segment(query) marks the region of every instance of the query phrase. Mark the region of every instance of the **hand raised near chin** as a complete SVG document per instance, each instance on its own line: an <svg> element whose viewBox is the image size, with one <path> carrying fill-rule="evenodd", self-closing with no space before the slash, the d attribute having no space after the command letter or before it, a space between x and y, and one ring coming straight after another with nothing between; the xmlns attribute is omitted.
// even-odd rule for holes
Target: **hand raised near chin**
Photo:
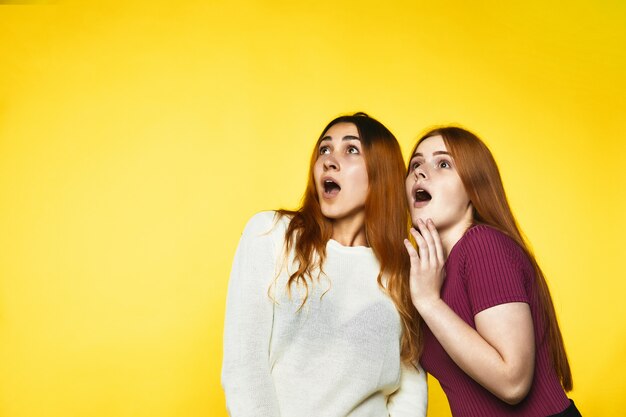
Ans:
<svg viewBox="0 0 626 417"><path fill-rule="evenodd" d="M429 303L439 299L444 277L443 270L445 262L445 255L442 246L440 237L434 224L430 218L425 222L418 218L417 225L419 232L411 227L410 232L415 239L417 244L418 250L415 249L408 239L403 240L410 258L410 289L412 302L418 311Z"/></svg>

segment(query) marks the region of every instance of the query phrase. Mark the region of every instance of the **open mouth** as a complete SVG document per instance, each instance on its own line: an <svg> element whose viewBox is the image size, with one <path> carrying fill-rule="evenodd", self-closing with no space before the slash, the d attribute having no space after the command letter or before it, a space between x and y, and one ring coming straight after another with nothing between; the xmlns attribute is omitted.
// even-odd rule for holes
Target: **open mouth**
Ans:
<svg viewBox="0 0 626 417"><path fill-rule="evenodd" d="M414 196L414 198L416 202L424 202L429 201L433 198L432 197L426 190L419 188L415 191Z"/></svg>
<svg viewBox="0 0 626 417"><path fill-rule="evenodd" d="M341 187L335 181L328 179L326 180L325 180L323 184L324 188L324 194L328 196L333 196L337 194L338 194L341 189Z"/></svg>

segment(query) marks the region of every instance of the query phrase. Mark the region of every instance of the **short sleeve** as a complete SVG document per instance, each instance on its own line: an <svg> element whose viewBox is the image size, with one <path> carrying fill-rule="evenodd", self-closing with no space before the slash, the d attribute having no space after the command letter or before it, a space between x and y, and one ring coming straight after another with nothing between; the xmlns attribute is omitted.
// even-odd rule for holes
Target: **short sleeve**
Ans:
<svg viewBox="0 0 626 417"><path fill-rule="evenodd" d="M529 303L528 287L529 269L530 264L524 251L516 242L503 233L493 228L486 226L476 226L467 232L463 239L464 277L473 316L486 309L497 305L514 302L522 302Z"/></svg>

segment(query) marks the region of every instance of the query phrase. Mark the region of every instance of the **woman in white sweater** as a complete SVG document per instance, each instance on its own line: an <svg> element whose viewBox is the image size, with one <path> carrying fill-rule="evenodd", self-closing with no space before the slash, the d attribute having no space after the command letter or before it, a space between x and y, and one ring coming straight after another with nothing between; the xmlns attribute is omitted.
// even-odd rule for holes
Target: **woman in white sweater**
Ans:
<svg viewBox="0 0 626 417"><path fill-rule="evenodd" d="M405 170L400 148L394 136L379 122L363 113L336 118L327 125L316 144L311 161L309 179L301 208L295 211L262 212L252 217L244 230L234 261L229 284L225 325L222 379L229 414L233 417L374 417L425 416L427 397L425 373L408 361L420 349L419 322L410 300L402 296L408 293L408 258L402 245L407 225L407 208L402 187Z"/></svg>

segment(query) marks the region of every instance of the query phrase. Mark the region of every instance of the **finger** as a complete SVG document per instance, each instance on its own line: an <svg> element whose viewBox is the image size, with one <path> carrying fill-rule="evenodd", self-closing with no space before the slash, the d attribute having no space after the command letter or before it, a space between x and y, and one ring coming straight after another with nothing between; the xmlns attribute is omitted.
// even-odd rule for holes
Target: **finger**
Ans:
<svg viewBox="0 0 626 417"><path fill-rule="evenodd" d="M407 252L411 260L412 263L414 258L420 259L417 251L415 248L408 239L404 239L404 244L407 250Z"/></svg>
<svg viewBox="0 0 626 417"><path fill-rule="evenodd" d="M442 266L445 262L445 252L444 252L440 236L432 219L428 219L428 226L434 241L435 245L435 251L438 261Z"/></svg>
<svg viewBox="0 0 626 417"><path fill-rule="evenodd" d="M410 281L410 285L413 285L413 282L416 278L419 267L419 256L417 251L412 244L408 239L404 239L404 244L406 248L409 255L410 265L410 276L409 274Z"/></svg>
<svg viewBox="0 0 626 417"><path fill-rule="evenodd" d="M437 267L438 259L436 251L436 246L431 230L430 225L426 223L431 219L426 222L421 222L419 225L422 236L426 242L428 247L429 255L429 265L432 269Z"/></svg>
<svg viewBox="0 0 626 417"><path fill-rule="evenodd" d="M408 239L404 239L404 244L409 254L410 263L409 282L409 286L411 295L418 284L417 279L418 281L418 273L417 268L418 270L419 257L417 252L412 243Z"/></svg>
<svg viewBox="0 0 626 417"><path fill-rule="evenodd" d="M429 262L429 257L428 246L422 235L415 229L411 227L410 231L416 242L418 247L419 251L420 264L425 267ZM422 220L418 220L418 223Z"/></svg>

